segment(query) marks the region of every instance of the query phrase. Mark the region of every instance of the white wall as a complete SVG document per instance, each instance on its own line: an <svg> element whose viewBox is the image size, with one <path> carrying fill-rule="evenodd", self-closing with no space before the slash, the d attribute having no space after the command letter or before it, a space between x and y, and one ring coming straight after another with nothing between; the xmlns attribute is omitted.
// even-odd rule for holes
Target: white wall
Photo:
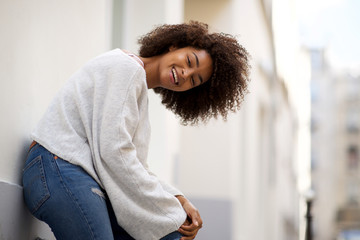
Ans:
<svg viewBox="0 0 360 240"><path fill-rule="evenodd" d="M21 212L17 215L12 214L12 209L21 209L23 206L14 206L22 202L22 195L18 194L21 183L21 171L26 153L30 143L29 134L43 113L56 92L74 71L89 59L109 49L111 45L111 9L112 1L108 0L96 1L79 0L75 1L69 0L59 1L35 0L30 1L10 0L2 0L0 4L0 27L1 31L0 46L0 78L1 82L0 107L1 111L0 130L1 134L0 145L0 181L3 187L7 189L7 193L17 199L9 199L4 194L0 195L1 208L6 210L0 212L0 236L4 239L25 239L21 237L17 238L15 234L25 234L26 228L22 224L21 218L26 218L26 212ZM35 230L31 233L32 239L40 232ZM27 225L38 224L28 222ZM44 237L52 235L45 233Z"/></svg>
<svg viewBox="0 0 360 240"><path fill-rule="evenodd" d="M233 0L218 1L214 0L185 0L185 20L199 20L210 24L212 30L226 32L237 36L240 43L244 45L251 55L251 82L249 86L250 93L246 96L245 101L239 113L229 115L228 122L224 123L220 120L212 121L206 126L191 128L181 128L181 151L179 163L179 183L184 192L198 203L200 211L204 216L204 227L199 234L199 239L209 239L220 231L224 234L231 230L230 239L238 240L247 239L293 239L297 237L298 209L297 180L294 151L296 147L296 115L289 100L287 85L283 84L283 79L276 76L275 51L272 37L272 24L265 14L265 10L262 5L271 6L273 1ZM222 211L224 202L231 211ZM287 16L280 15L280 21L287 21ZM294 64L294 59L289 59L290 64ZM287 50L278 46L282 52ZM216 223L211 219L216 218Z"/></svg>
<svg viewBox="0 0 360 240"><path fill-rule="evenodd" d="M1 98L0 104L2 112L1 125L0 125L2 136L1 140L0 179L19 184L21 179L19 169L22 164L23 157L29 142L28 134L38 120L57 90L77 68L90 58L110 48L110 31L111 16L109 16L110 1L95 1L90 5L87 0L77 1L67 1L57 2L42 0L23 1L11 0L0 2L0 24L2 33L0 45L1 54L0 58Z"/></svg>
<svg viewBox="0 0 360 240"><path fill-rule="evenodd" d="M185 20L198 20L210 24L211 30L229 33L237 36L239 41L252 55L251 63L252 67L251 82L249 88L250 94L246 96L245 101L240 111L236 114L230 114L228 120L225 124L221 119L211 121L208 125L195 128L185 128L181 130L180 183L186 194L200 203L200 209L209 202L212 203L212 208L204 209L205 221L204 228L199 234L199 239L207 239L210 235L220 231L224 234L231 230L230 239L274 239L265 228L268 224L266 217L266 211L271 205L264 205L263 201L264 197L270 200L268 195L266 195L268 164L271 145L269 122L271 118L271 98L269 91L270 80L268 76L261 71L260 65L269 66L271 72L273 64L271 39L259 1L241 0L215 1L195 1L187 0L185 7ZM216 209L225 201L231 211L225 213ZM205 224L215 216L219 225ZM206 211L214 212L213 216ZM230 224L231 228L226 227Z"/></svg>

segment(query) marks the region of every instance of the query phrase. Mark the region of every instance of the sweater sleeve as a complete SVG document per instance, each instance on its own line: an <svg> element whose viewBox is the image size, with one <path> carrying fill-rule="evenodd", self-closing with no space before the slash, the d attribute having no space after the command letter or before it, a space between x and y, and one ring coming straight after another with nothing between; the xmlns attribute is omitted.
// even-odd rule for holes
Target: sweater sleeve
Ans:
<svg viewBox="0 0 360 240"><path fill-rule="evenodd" d="M181 195L184 196L184 194L178 189L165 181L161 179L159 179L160 184L162 185L163 189L172 195L175 196ZM147 165L146 168L149 174L155 177L157 177L151 170L150 171Z"/></svg>
<svg viewBox="0 0 360 240"><path fill-rule="evenodd" d="M163 188L158 178L148 172L139 158L137 150L133 142L133 138L142 138L143 131L138 130L141 119L139 112L139 95L142 91L136 82L139 77L139 70L132 78L128 87L116 86L122 82L115 79L110 79L106 91L105 98L101 106L97 106L98 121L94 123L97 136L95 136L93 145L96 148L94 165L98 175L109 197L117 218L119 224L132 236L136 239L147 240L156 240L178 229L186 219L186 214L178 200ZM118 99L121 95L122 100L114 104L114 99Z"/></svg>

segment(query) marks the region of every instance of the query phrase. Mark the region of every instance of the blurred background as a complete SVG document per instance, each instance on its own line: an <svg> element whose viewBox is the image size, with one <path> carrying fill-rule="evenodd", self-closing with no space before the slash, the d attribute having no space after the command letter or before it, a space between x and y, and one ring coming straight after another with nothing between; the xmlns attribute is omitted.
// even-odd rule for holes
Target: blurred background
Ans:
<svg viewBox="0 0 360 240"><path fill-rule="evenodd" d="M211 31L230 33L237 36L238 40L251 54L252 71L249 92L239 112L230 114L226 122L219 118L195 127L181 126L176 118L161 105L159 97L151 92L149 97L152 134L149 157L150 166L159 177L177 186L198 208L205 224L196 239L203 240L292 240L305 239L306 221L306 202L312 202L312 240L360 240L360 171L359 166L360 128L360 16L360 2L356 0L104 0L0 0L0 77L1 81L0 196L0 239L54 239L48 227L31 217L25 208L22 200L21 171L30 140L29 134L58 90L73 72L90 59L113 48L121 48L138 53L137 39L159 24L184 22L196 20L208 23Z"/></svg>

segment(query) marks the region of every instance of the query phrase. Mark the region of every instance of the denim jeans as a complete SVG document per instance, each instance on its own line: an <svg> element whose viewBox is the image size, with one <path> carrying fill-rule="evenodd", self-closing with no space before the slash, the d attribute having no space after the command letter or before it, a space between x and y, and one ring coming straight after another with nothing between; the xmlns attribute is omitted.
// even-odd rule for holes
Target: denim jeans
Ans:
<svg viewBox="0 0 360 240"><path fill-rule="evenodd" d="M33 215L40 220L45 222L49 225L57 240L87 240L94 239L109 240L113 239L118 240L128 240L133 239L122 227L118 225L114 212L108 199L105 193L93 178L89 175L80 167L72 164L56 156L37 143L29 152L26 161L23 171L23 178L24 196L25 204ZM164 237L160 240L178 240L183 236L176 231Z"/></svg>

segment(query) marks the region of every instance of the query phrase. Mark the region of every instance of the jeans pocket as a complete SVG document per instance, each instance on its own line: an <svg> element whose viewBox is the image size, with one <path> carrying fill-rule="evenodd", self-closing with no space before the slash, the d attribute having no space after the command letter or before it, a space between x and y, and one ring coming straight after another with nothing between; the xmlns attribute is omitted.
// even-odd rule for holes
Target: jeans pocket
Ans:
<svg viewBox="0 0 360 240"><path fill-rule="evenodd" d="M34 214L41 206L50 196L45 176L45 172L41 155L34 159L26 166L23 171L23 177L24 199L26 204L31 213Z"/></svg>

